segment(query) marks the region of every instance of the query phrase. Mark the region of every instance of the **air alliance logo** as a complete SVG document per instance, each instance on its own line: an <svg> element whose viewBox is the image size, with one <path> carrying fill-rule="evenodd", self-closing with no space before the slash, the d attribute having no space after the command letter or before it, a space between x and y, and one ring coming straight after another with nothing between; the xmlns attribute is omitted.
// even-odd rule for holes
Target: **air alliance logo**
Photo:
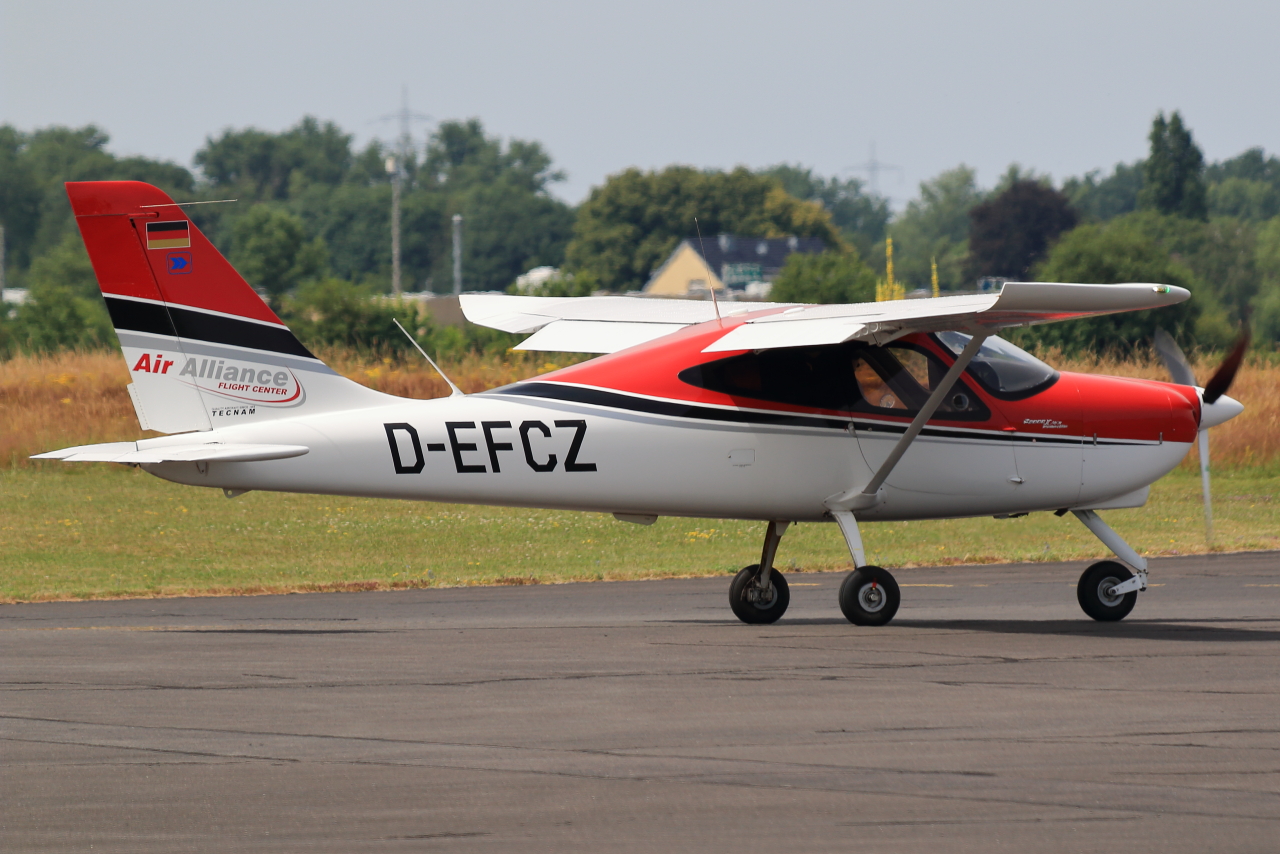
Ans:
<svg viewBox="0 0 1280 854"><path fill-rule="evenodd" d="M302 403L304 391L294 372L279 366L213 358L188 357L181 354L143 353L132 363L131 372L135 375L167 375L187 385L241 404L290 406Z"/></svg>

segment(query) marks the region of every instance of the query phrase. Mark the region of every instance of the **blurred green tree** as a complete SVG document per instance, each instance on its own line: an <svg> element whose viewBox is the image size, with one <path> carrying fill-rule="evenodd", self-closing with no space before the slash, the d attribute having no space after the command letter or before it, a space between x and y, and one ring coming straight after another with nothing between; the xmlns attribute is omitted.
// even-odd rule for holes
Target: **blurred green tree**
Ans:
<svg viewBox="0 0 1280 854"><path fill-rule="evenodd" d="M796 198L820 204L830 215L832 221L840 230L845 239L855 247L863 257L867 256L875 245L884 240L891 213L888 199L866 192L864 183L857 179L825 178L814 174L812 169L796 165L780 164L763 170L761 174L778 179L787 193Z"/></svg>
<svg viewBox="0 0 1280 854"><path fill-rule="evenodd" d="M1101 170L1094 170L1081 177L1072 177L1064 181L1062 190L1074 207L1085 219L1093 221L1106 221L1136 210L1138 206L1138 197L1143 185L1143 160L1130 164L1117 163L1109 176L1101 177Z"/></svg>
<svg viewBox="0 0 1280 854"><path fill-rule="evenodd" d="M1255 248L1255 261L1259 279L1258 290L1253 302L1254 312L1253 321L1255 340L1269 343L1274 347L1280 340L1280 218L1274 218L1261 226L1257 232Z"/></svg>
<svg viewBox="0 0 1280 854"><path fill-rule="evenodd" d="M646 172L633 168L609 177L580 207L566 255L566 265L572 272L592 275L604 289L618 291L641 288L682 239L694 236L699 227L704 238L723 233L757 237L805 236L821 238L829 248L842 249L847 247L829 213L813 202L802 201L788 194L777 179L739 168L730 172L702 171L686 166L671 166L659 172Z"/></svg>
<svg viewBox="0 0 1280 854"><path fill-rule="evenodd" d="M277 134L250 128L237 130L227 129L217 138L210 136L193 158L210 185L221 190L234 190L247 200L285 200L296 192L298 184L312 183L330 186L342 183L352 166L351 137L331 122L322 123L313 116L305 116L296 126Z"/></svg>
<svg viewBox="0 0 1280 854"><path fill-rule="evenodd" d="M1211 298L1198 287L1199 281L1193 271L1172 257L1138 222L1118 220L1108 224L1083 224L1065 235L1050 251L1046 260L1036 272L1036 280L1045 281L1108 284L1131 282L1148 282L1174 285L1190 289L1195 297L1176 306L1153 311L1131 312L1032 327L1012 333L1013 341L1057 347L1070 354L1082 352L1131 351L1147 346L1157 326L1165 328L1188 349L1196 343L1222 344L1223 322L1210 304L1206 324L1199 323Z"/></svg>
<svg viewBox="0 0 1280 854"><path fill-rule="evenodd" d="M115 334L85 249L77 236L68 234L60 244L34 261L25 282L28 287L28 298L7 323L7 351L47 352L65 349L89 349L115 345Z"/></svg>
<svg viewBox="0 0 1280 854"><path fill-rule="evenodd" d="M251 207L246 214L235 221L231 260L250 284L266 291L274 305L279 305L280 297L303 282L320 277L327 267L326 248L320 238L308 239L301 219L294 214L265 205Z"/></svg>
<svg viewBox="0 0 1280 854"><path fill-rule="evenodd" d="M796 252L788 257L770 293L770 300L780 302L819 303L825 304L866 302L874 301L876 293L876 276L874 271L864 263L855 248L848 251L827 251L815 254Z"/></svg>
<svg viewBox="0 0 1280 854"><path fill-rule="evenodd" d="M936 259L941 289L955 289L965 287L967 282L966 269L971 210L984 199L986 195L977 187L975 171L967 166L960 166L920 184L920 198L910 201L905 210L889 227L889 233L894 239L895 263L895 278L904 282L908 287L927 287L931 284L932 262ZM877 258L877 270L882 267Z"/></svg>
<svg viewBox="0 0 1280 854"><path fill-rule="evenodd" d="M42 197L41 188L34 173L24 162L22 155L26 140L24 135L6 124L0 127L0 224L5 230L6 267L21 270L28 266L33 242L38 229Z"/></svg>
<svg viewBox="0 0 1280 854"><path fill-rule="evenodd" d="M1017 178L997 194L974 206L970 211L969 252L969 277L975 279L981 276L1002 276L1008 278L1027 278L1032 267L1044 257L1050 245L1063 233L1075 227L1078 217L1066 195L1039 181Z"/></svg>
<svg viewBox="0 0 1280 854"><path fill-rule="evenodd" d="M1161 111L1154 120L1149 136L1150 152L1143 168L1143 186L1139 194L1139 204L1141 208L1193 219L1208 219L1207 192L1203 174L1204 170L1203 154L1192 138L1191 132L1185 127L1179 112L1175 111L1167 121Z"/></svg>

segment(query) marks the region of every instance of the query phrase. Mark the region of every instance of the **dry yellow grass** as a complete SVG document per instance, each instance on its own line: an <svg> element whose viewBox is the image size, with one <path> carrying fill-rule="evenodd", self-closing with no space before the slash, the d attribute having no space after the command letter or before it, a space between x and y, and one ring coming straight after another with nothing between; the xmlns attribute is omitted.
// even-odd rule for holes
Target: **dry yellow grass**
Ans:
<svg viewBox="0 0 1280 854"><path fill-rule="evenodd" d="M436 372L420 359L404 362L397 362L387 358L378 359L344 350L330 350L317 354L332 368L347 377L377 390L401 397L424 399L447 396L450 389ZM464 392L471 393L504 385L557 369L567 364L563 356L554 362L545 354L518 352L510 352L500 356L483 356L472 354L455 361L444 361L440 366ZM567 357L575 362L581 357Z"/></svg>
<svg viewBox="0 0 1280 854"><path fill-rule="evenodd" d="M129 374L117 351L64 352L46 356L20 356L0 364L0 468L25 467L30 454L78 444L136 439L151 434L140 431L126 390ZM1212 432L1214 467L1270 467L1280 456L1280 366L1273 361L1251 359L1242 369L1230 394L1247 405L1244 414ZM447 395L446 384L424 363L381 360L343 351L333 351L320 354L334 369L360 383L394 395L422 399ZM559 365L538 354L510 353L503 356L471 356L441 365L464 391L472 392L499 386L555 369ZM1151 360L1065 360L1048 353L1045 359L1065 370L1156 379L1166 378L1163 367ZM1202 382L1217 364L1215 356L1195 366ZM1194 454L1183 465L1195 467Z"/></svg>
<svg viewBox="0 0 1280 854"><path fill-rule="evenodd" d="M1245 405L1245 411L1233 420L1214 429L1211 434L1211 463L1214 467L1247 468L1270 467L1280 460L1280 365L1273 359L1255 356L1246 360L1231 387L1230 395ZM1065 359L1051 353L1041 354L1044 359L1062 370L1167 381L1168 373L1156 358L1122 360L1107 356L1094 359ZM1192 359L1198 382L1205 383L1220 363L1221 353ZM1184 468L1199 468L1198 458L1194 450L1183 463Z"/></svg>
<svg viewBox="0 0 1280 854"><path fill-rule="evenodd" d="M28 455L71 445L128 440L159 434L141 432L126 388L130 378L120 353L113 351L69 352L34 357L20 356L0 363L0 467L26 466Z"/></svg>
<svg viewBox="0 0 1280 854"><path fill-rule="evenodd" d="M0 468L25 467L31 454L80 444L133 440L160 434L140 431L128 393L129 373L119 352L102 350L16 357L0 363ZM421 399L446 396L450 389L426 363L400 363L344 351L329 351L318 354L335 370L364 385L398 396ZM509 353L502 357L472 355L441 365L451 378L467 393L496 387L552 370L564 364L549 361L545 354Z"/></svg>

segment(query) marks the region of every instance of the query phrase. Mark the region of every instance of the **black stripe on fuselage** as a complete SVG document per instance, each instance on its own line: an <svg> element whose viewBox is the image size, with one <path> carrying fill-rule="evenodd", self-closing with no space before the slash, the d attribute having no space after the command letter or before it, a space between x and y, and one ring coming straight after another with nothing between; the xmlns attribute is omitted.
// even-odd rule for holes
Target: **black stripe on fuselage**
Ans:
<svg viewBox="0 0 1280 854"><path fill-rule="evenodd" d="M707 407L683 402L645 398L587 387L532 382L514 384L487 393L525 396L565 401L658 415L735 423L747 423L845 430L849 424L848 420L786 413L767 413Z"/></svg>
<svg viewBox="0 0 1280 854"><path fill-rule="evenodd" d="M528 382L515 384L483 393L532 397L592 405L634 412L718 422L847 430L851 420L857 432L904 434L910 424L787 413L766 413L748 410L724 409L671 400L657 400L594 388L542 382ZM924 436L995 441L1075 445L1085 444L1088 440L1069 436L1020 435L1003 431L972 431L927 427L920 432ZM1131 444L1122 442L1115 443L1098 440L1095 444Z"/></svg>
<svg viewBox="0 0 1280 854"><path fill-rule="evenodd" d="M286 328L265 325L234 318L186 309L173 305L112 298L107 296L106 303L115 328L286 354L314 359L314 355Z"/></svg>

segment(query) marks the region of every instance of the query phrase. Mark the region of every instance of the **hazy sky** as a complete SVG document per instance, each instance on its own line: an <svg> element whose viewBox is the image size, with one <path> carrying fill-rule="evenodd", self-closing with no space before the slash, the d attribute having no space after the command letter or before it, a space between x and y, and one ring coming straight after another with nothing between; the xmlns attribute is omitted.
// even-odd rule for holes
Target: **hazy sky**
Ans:
<svg viewBox="0 0 1280 854"><path fill-rule="evenodd" d="M613 171L683 162L706 168L798 162L826 174L858 175L873 142L879 158L902 169L880 175L881 189L901 205L925 178L964 162L989 186L1014 161L1058 178L1142 157L1155 111L1180 109L1210 161L1234 155L1253 145L1280 150L1276 82L1280 77L1280 6L1262 2L925 2L556 2L270 2L142 3L0 0L0 120L24 128L95 123L109 131L113 152L163 157L187 164L206 136L227 127L287 128L306 113L335 121L362 141L395 136L395 125L375 119L398 109L402 84L414 109L442 119L478 116L491 133L542 141L569 179L556 192L574 203Z"/></svg>

